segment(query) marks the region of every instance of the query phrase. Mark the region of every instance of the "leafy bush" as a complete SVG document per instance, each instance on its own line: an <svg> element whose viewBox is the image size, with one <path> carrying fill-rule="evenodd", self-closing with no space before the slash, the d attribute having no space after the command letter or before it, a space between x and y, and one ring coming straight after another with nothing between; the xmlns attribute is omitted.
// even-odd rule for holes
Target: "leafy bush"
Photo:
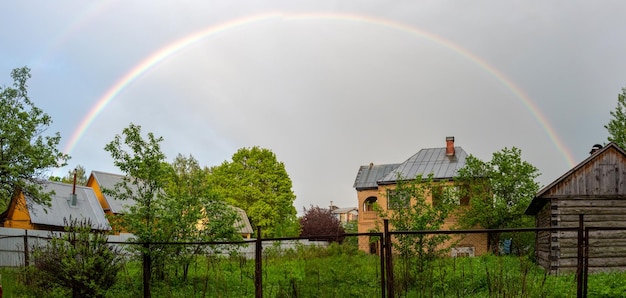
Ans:
<svg viewBox="0 0 626 298"><path fill-rule="evenodd" d="M105 291L115 283L117 275L123 265L123 258L118 249L107 244L106 231L94 231L90 222L85 220L84 221L70 220L65 233L61 235L51 235L51 239L47 246L33 247L33 256L34 266L24 268L24 275L27 280L31 281L31 285L44 292L55 291L66 291L74 297L104 297Z"/></svg>

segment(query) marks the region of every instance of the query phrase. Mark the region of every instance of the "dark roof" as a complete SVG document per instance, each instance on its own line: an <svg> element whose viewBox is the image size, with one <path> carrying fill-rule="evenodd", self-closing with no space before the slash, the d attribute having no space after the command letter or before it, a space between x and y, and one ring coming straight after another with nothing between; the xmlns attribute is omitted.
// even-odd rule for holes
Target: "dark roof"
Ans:
<svg viewBox="0 0 626 298"><path fill-rule="evenodd" d="M70 196L73 190L73 184L69 184L56 182L49 182L42 186L44 192L55 191L51 196L50 207L46 207L39 204L35 204L30 196L25 196L26 203L28 207L31 223L35 224L62 227L66 226L65 220L76 219L79 221L86 219L90 221L93 229L106 230L111 229L103 211L92 188L77 185L75 192L77 200L75 206L71 206L70 201Z"/></svg>
<svg viewBox="0 0 626 298"><path fill-rule="evenodd" d="M448 179L452 179L457 173L460 168L464 167L467 154L462 148L457 146L455 149L455 154L451 157L446 155L446 148L433 148L423 149L400 164L389 164L361 166L355 180L354 186L357 190L372 189L376 188L381 184L391 184L396 183L399 177L403 179L413 179L420 175L424 179L433 173L433 179L437 180Z"/></svg>
<svg viewBox="0 0 626 298"><path fill-rule="evenodd" d="M394 170L389 173L382 179L377 182L380 184L388 184L395 183L399 177L403 179L413 179L421 176L423 180L433 173L433 179L441 180L442 179L452 179L460 168L464 167L467 154L461 147L455 147L455 154L451 157L446 155L446 147L442 148L435 148L423 149L411 157L401 164Z"/></svg>
<svg viewBox="0 0 626 298"><path fill-rule="evenodd" d="M596 158L604 152L612 148L624 155L626 155L626 151L625 151L614 143L612 142L594 152L584 160L548 185L542 188L535 196L527 208L525 212L526 215L534 215L538 213L541 209L549 200L543 196L551 190L551 189L557 185L562 182L573 174Z"/></svg>
<svg viewBox="0 0 626 298"><path fill-rule="evenodd" d="M353 187L358 190L371 189L376 189L378 186L377 181L384 177L393 170L401 164L389 164L377 165L371 164L369 165L360 167L355 180Z"/></svg>

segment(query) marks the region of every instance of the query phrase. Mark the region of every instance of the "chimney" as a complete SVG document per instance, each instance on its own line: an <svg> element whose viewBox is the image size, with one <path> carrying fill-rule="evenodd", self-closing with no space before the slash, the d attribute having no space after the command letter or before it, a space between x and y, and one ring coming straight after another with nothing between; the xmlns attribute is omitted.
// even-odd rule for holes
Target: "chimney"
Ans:
<svg viewBox="0 0 626 298"><path fill-rule="evenodd" d="M452 136L448 136L450 137L446 137L446 156L451 157L455 155L454 141L454 137Z"/></svg>
<svg viewBox="0 0 626 298"><path fill-rule="evenodd" d="M70 195L70 202L69 202L71 207L76 207L77 203L76 187L77 174L75 168L74 172L73 183L72 193Z"/></svg>
<svg viewBox="0 0 626 298"><path fill-rule="evenodd" d="M372 161L369 165L369 169L372 169L373 165L374 165Z"/></svg>
<svg viewBox="0 0 626 298"><path fill-rule="evenodd" d="M590 150L590 154L592 154L601 149L602 149L603 146L599 144L594 144L592 147L591 152Z"/></svg>

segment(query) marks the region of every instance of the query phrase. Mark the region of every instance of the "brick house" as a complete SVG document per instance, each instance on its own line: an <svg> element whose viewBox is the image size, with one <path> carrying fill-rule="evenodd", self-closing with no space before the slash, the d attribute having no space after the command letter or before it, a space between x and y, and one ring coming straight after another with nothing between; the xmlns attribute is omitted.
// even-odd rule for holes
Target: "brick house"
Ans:
<svg viewBox="0 0 626 298"><path fill-rule="evenodd" d="M468 155L461 147L454 145L454 137L446 137L446 147L422 149L402 163L376 165L372 163L368 165L360 166L353 186L357 192L359 217L358 218L358 233L370 232L378 226L382 226L382 220L373 208L374 203L384 210L389 209L387 195L388 191L393 190L396 186L398 177L406 178L411 177L421 177L425 180L431 173L434 181L443 181L454 187L453 179L459 169L465 166L465 160ZM455 245L451 250L451 256L464 255L475 256L487 252L487 234L470 234L454 238ZM462 206L468 204L469 199L459 199L457 204L462 205L446 219L443 229L449 229L457 223L458 212L462 212ZM361 237L359 241L359 248L364 251L376 253L376 244L370 244L367 238ZM426 198L432 205L432 196Z"/></svg>

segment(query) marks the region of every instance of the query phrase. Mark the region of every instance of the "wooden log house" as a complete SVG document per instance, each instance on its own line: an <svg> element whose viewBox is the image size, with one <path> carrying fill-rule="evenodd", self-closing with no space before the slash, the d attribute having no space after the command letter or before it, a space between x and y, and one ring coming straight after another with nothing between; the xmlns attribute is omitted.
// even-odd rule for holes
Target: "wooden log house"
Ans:
<svg viewBox="0 0 626 298"><path fill-rule="evenodd" d="M536 227L579 227L579 214L584 214L584 227L623 227L623 230L590 231L588 259L590 272L626 270L626 151L612 142L605 146L595 145L589 157L550 184L540 190L524 213L536 216ZM576 231L548 231L536 233L536 262L551 273L572 272L576 271L578 248Z"/></svg>

